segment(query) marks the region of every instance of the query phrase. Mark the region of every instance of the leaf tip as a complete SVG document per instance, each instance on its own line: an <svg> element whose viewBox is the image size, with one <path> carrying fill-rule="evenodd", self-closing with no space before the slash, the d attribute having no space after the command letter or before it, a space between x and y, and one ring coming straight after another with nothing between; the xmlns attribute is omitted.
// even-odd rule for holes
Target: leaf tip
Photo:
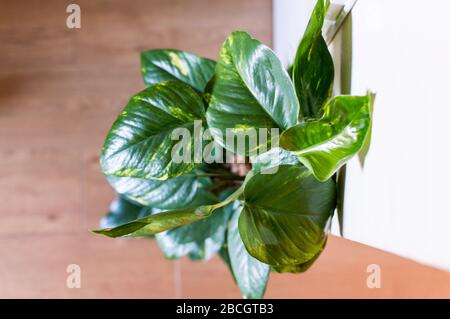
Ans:
<svg viewBox="0 0 450 319"><path fill-rule="evenodd" d="M367 98L368 96L369 104L369 108L373 108L373 105L376 97L376 93L372 91L368 90L366 93Z"/></svg>
<svg viewBox="0 0 450 319"><path fill-rule="evenodd" d="M112 235L111 235L110 231L111 229L109 228L106 228L102 229L88 230L92 233L98 235L103 235L109 237L116 237Z"/></svg>

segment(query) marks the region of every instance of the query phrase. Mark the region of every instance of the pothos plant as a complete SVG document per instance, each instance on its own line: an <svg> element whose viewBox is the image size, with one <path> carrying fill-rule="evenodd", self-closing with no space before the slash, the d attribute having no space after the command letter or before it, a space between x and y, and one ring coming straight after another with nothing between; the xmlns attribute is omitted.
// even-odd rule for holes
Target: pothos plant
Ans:
<svg viewBox="0 0 450 319"><path fill-rule="evenodd" d="M102 228L93 232L111 237L154 237L165 256L172 259L188 256L195 260L206 260L218 253L228 266L244 298L260 298L264 294L270 271L298 273L306 271L318 257L324 248L337 201L336 171L361 150L372 126L370 110L374 95L331 97L334 77L333 61L321 33L328 1L318 0L290 70L286 71L271 49L244 32L233 32L224 43L217 62L179 50L152 50L141 53L142 75L147 88L132 97L115 122L107 136L101 154L101 167L109 182L119 195L102 221ZM209 137L201 139L201 150L209 147L214 158L224 159L221 149L247 160L247 170L237 174L234 164L205 160L196 154L196 123L201 122L200 130L211 128ZM250 141L250 133L262 129L275 129L281 132L279 143L270 132L269 137ZM246 141L245 147L240 149L223 137L230 133ZM190 136L182 142L173 138L173 130L183 128ZM176 148L191 161L175 161L173 155Z"/></svg>

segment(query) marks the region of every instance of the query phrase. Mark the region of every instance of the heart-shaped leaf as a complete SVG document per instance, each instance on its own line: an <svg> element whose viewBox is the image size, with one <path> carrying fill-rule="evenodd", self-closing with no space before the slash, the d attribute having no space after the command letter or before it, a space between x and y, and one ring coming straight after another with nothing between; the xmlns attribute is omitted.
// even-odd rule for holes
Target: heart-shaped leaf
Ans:
<svg viewBox="0 0 450 319"><path fill-rule="evenodd" d="M144 82L147 86L151 86L157 83L168 81L179 81L188 85L195 89L199 92L203 92L207 83L213 75L216 63L209 59L200 57L192 53L178 50L162 49L148 50L141 53L141 69Z"/></svg>
<svg viewBox="0 0 450 319"><path fill-rule="evenodd" d="M233 210L231 218L228 224L227 237L227 242L229 259L232 271L237 284L244 298L249 299L255 299L262 298L264 294L269 276L270 270L270 266L259 261L248 253L240 236L238 228L238 222L242 207L239 202L236 201L228 206L232 210Z"/></svg>
<svg viewBox="0 0 450 319"><path fill-rule="evenodd" d="M333 180L322 182L317 181L305 167L297 165L281 165L275 174L268 174L258 173L248 180L244 189L244 207L239 219L239 232L247 250L250 254L262 262L277 266L299 264L309 261L319 252L326 238L329 223L336 204L336 188Z"/></svg>
<svg viewBox="0 0 450 319"><path fill-rule="evenodd" d="M299 108L298 103L292 83L286 71L272 50L244 32L233 32L224 43L217 66L207 114L207 121L215 140L221 145L231 151L243 155L251 154L262 146L270 143L271 138L269 129L267 141L261 139L254 145L249 145L246 149L240 150L234 144L234 139L225 138L228 134L244 140L260 128L279 128L283 130L289 128L297 123Z"/></svg>
<svg viewBox="0 0 450 319"><path fill-rule="evenodd" d="M338 96L329 101L324 107L324 115L320 120L304 122L287 130L281 135L280 144L282 147L293 152L305 166L309 168L318 180L323 181L328 179L343 165L360 150L366 138L371 122L369 107L373 100L374 95L369 93L367 96Z"/></svg>
<svg viewBox="0 0 450 319"><path fill-rule="evenodd" d="M124 195L133 200L145 206L150 206L161 209L178 209L199 206L203 204L213 204L217 199L207 190L211 185L211 181L209 177L202 177L197 174L198 170L192 170L194 171L178 177L165 180L144 179L131 177L121 177L109 176L108 180L114 189L120 194Z"/></svg>
<svg viewBox="0 0 450 319"><path fill-rule="evenodd" d="M95 233L111 237L121 237L125 236L136 237L145 237L177 227L189 224L203 219L208 217L217 209L227 205L240 197L243 191L243 187L241 187L223 201L214 204L204 205L198 207L162 212L143 218L137 219L126 224L112 228L108 228L92 231Z"/></svg>
<svg viewBox="0 0 450 319"><path fill-rule="evenodd" d="M292 69L292 77L297 96L300 103L300 119L317 118L321 116L322 111L322 107L331 96L333 87L334 71L333 61L322 34L322 28L324 21L326 12L330 1L318 0L302 39L298 47Z"/></svg>
<svg viewBox="0 0 450 319"><path fill-rule="evenodd" d="M201 130L201 122L193 122L204 119L205 112L202 100L189 86L178 82L163 82L154 85L133 96L111 128L103 147L100 163L105 174L122 177L133 177L147 179L165 179L180 176L190 171L201 163L201 151L199 160L197 156L198 150L202 151L202 144L195 148L194 141ZM188 154L187 159L175 161L172 155L173 148L181 144L181 149ZM191 135L188 138L177 140L181 131ZM195 128L195 123L200 123L200 128Z"/></svg>

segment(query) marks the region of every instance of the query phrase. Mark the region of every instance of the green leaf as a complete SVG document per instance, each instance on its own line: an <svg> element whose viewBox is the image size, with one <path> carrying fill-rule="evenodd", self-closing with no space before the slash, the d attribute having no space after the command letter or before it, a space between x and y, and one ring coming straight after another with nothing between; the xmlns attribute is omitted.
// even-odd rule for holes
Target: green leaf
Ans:
<svg viewBox="0 0 450 319"><path fill-rule="evenodd" d="M194 131L194 120L203 120L205 112L202 100L189 86L176 82L163 82L152 86L132 97L129 102L113 125L106 139L102 152L100 163L105 174L122 177L132 177L148 179L152 178L162 180L182 175L199 165L202 160L197 158L197 151L194 144L194 140L201 128ZM173 147L185 142L183 147L190 160L177 162L173 160L172 151ZM172 137L173 133L178 139L178 134L174 134L175 128L184 128L190 133L190 137L179 141ZM198 145L201 152L202 145Z"/></svg>
<svg viewBox="0 0 450 319"><path fill-rule="evenodd" d="M272 50L244 32L233 32L224 42L216 68L215 78L207 114L207 121L215 140L222 146L229 150L242 155L251 154L263 145L270 144L271 137L269 136L266 141L261 140L243 150L238 150L236 146L231 144L230 140L226 141L226 133L229 128L229 133L243 139L259 128L279 128L283 130L297 124L299 106L291 80Z"/></svg>
<svg viewBox="0 0 450 319"><path fill-rule="evenodd" d="M252 171L255 173L265 172L263 173L269 174L276 173L280 165L302 165L297 156L292 153L288 151L278 147L274 147L265 153L255 157L251 158L252 167Z"/></svg>
<svg viewBox="0 0 450 319"><path fill-rule="evenodd" d="M323 181L328 179L343 165L360 150L366 138L371 122L369 108L373 95L369 94L366 96L338 96L329 101L324 107L324 115L320 120L305 122L293 127L286 131L281 135L280 144L282 147L293 152L305 166L309 168L318 180Z"/></svg>
<svg viewBox="0 0 450 319"><path fill-rule="evenodd" d="M100 229L92 232L114 238L127 236L134 237L145 237L151 235L176 227L182 226L207 217L211 214L211 210L209 206L206 207L202 206L200 207L174 211L169 211L152 215L148 217L137 219L128 223L121 225L117 227Z"/></svg>
<svg viewBox="0 0 450 319"><path fill-rule="evenodd" d="M369 151L371 142L372 121L372 120L374 108L375 94L372 94L369 103L369 112L371 120L367 135L367 136L361 149L358 154L359 160L362 168L364 168L365 162L366 157Z"/></svg>
<svg viewBox="0 0 450 319"><path fill-rule="evenodd" d="M199 92L203 92L207 83L213 75L216 63L209 59L200 57L191 53L183 51L166 49L157 49L141 52L141 69L144 82L147 86L151 86L157 83L168 81L179 81L190 86Z"/></svg>
<svg viewBox="0 0 450 319"><path fill-rule="evenodd" d="M331 96L332 92L334 75L334 68L333 61L322 34L322 28L326 12L330 1L318 0L302 39L297 50L293 65L292 74L295 90L300 103L300 116L301 120L320 117L322 113L321 108Z"/></svg>
<svg viewBox="0 0 450 319"><path fill-rule="evenodd" d="M228 251L227 234L228 231L226 229L225 233L225 237L224 242L218 253L223 262L226 264L229 271L232 276L234 282L236 283L236 279L233 272L229 255Z"/></svg>
<svg viewBox="0 0 450 319"><path fill-rule="evenodd" d="M145 237L177 227L189 224L203 219L208 217L217 209L226 205L240 197L243 191L243 187L241 187L223 201L214 204L177 210L162 212L143 218L137 219L126 224L112 228L108 228L92 231L95 233L111 237L122 237L126 236L133 237Z"/></svg>
<svg viewBox="0 0 450 319"><path fill-rule="evenodd" d="M232 276L235 283L236 283L236 279L233 272L229 255L228 250L227 236L229 223L229 220L227 220L225 232L224 236L224 240L223 244L218 253L223 262L226 264ZM234 210L234 206L239 202L235 201L219 209L224 210L226 210L226 214L228 215L228 218L230 218ZM236 190L235 188L229 188L225 190L218 196L221 198L226 198Z"/></svg>
<svg viewBox="0 0 450 319"><path fill-rule="evenodd" d="M318 259L325 248L327 240L325 240L325 241L318 253L311 259L309 261L299 264L290 265L274 266L271 268L275 271L281 273L287 273L285 272L294 273L303 273L307 271L315 262Z"/></svg>
<svg viewBox="0 0 450 319"><path fill-rule="evenodd" d="M336 213L338 221L339 227L339 233L341 237L344 237L344 205L345 191L346 169L346 165L343 165L337 172L336 176L337 192L337 198Z"/></svg>
<svg viewBox="0 0 450 319"><path fill-rule="evenodd" d="M203 98L207 106L209 106L210 100L211 100L212 92L216 79L215 75L212 76L212 77L206 85L203 94Z"/></svg>
<svg viewBox="0 0 450 319"><path fill-rule="evenodd" d="M326 238L329 223L336 204L336 189L334 181L331 179L325 182L318 182L305 167L296 165L281 165L275 174L258 173L248 180L244 189L244 207L239 219L239 232L247 250L252 256L265 263L276 266L299 264L306 262L313 258L321 248Z"/></svg>
<svg viewBox="0 0 450 319"><path fill-rule="evenodd" d="M192 207L196 207L205 204L213 204L217 199L207 190L211 185L211 181L209 177L201 177L197 175L198 169L178 177L165 180L143 179L131 177L119 177L111 176L107 179L118 194L122 194L135 201L145 206L150 206L162 209L176 209Z"/></svg>
<svg viewBox="0 0 450 319"><path fill-rule="evenodd" d="M109 211L107 215L102 218L100 223L102 227L115 227L126 223L136 219L144 216L140 216L141 212L146 209L146 208L129 200L123 196L120 196L111 203Z"/></svg>
<svg viewBox="0 0 450 319"><path fill-rule="evenodd" d="M249 299L255 299L263 297L269 277L270 269L269 265L263 263L253 257L248 253L240 236L238 228L238 222L242 207L237 201L227 206L234 211L228 225L227 240L229 258L234 277L239 288L244 298Z"/></svg>
<svg viewBox="0 0 450 319"><path fill-rule="evenodd" d="M177 259L187 255L194 260L208 260L220 250L224 243L227 224L230 217L230 210L221 207L207 218L176 228L160 233L156 234L156 239L160 248L166 257L172 259ZM226 196L221 196L220 200L224 200L233 193L229 191Z"/></svg>

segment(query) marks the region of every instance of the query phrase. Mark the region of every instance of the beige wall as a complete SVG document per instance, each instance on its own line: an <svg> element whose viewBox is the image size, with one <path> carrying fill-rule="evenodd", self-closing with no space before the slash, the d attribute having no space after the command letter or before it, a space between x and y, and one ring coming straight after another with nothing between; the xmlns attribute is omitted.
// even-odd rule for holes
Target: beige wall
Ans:
<svg viewBox="0 0 450 319"><path fill-rule="evenodd" d="M223 40L232 30L245 29L265 43L271 44L271 0L113 1L77 1L82 11L82 29L69 31L65 25L67 1L10 1L0 0L0 297L240 297L225 266L217 259L204 263L194 263L185 259L175 262L165 260L153 242L144 240L114 240L90 235L87 230L96 227L114 195L99 170L98 156L105 134L129 96L143 88L139 72L139 54L141 50L160 47L185 49L215 59ZM450 275L341 239L331 238L327 249L314 268L305 275L273 275L267 291L267 297L361 297L450 296ZM371 263L381 264L383 273L383 287L372 291L366 287L366 266ZM82 271L82 289L66 289L66 266L73 263L80 264Z"/></svg>

